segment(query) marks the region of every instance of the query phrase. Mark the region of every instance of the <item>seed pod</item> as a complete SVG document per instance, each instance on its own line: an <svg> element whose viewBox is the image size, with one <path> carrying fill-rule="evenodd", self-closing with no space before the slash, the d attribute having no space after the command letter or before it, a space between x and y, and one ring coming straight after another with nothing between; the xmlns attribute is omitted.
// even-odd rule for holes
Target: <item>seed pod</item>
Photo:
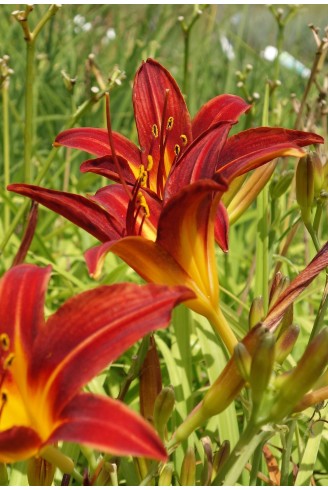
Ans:
<svg viewBox="0 0 328 490"><path fill-rule="evenodd" d="M161 390L155 401L153 418L155 427L158 433L162 440L166 439L165 438L165 432L167 423L173 411L175 402L175 398L174 389L171 387L166 387Z"/></svg>
<svg viewBox="0 0 328 490"><path fill-rule="evenodd" d="M180 486L194 486L196 479L196 461L195 452L193 447L189 447L187 450L183 460L180 476Z"/></svg>

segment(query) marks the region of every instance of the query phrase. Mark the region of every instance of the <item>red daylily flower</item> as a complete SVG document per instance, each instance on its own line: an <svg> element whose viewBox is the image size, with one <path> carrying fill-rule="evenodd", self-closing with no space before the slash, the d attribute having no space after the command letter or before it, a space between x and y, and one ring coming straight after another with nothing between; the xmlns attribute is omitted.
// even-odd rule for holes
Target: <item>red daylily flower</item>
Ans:
<svg viewBox="0 0 328 490"><path fill-rule="evenodd" d="M87 128L78 128L66 130L57 136L55 144L83 150L99 157L85 162L81 166L81 172L93 172L119 182L123 177L126 183L134 187L136 180L141 179L141 189L149 195L161 201L166 200L179 192L183 186L203 178L217 178L217 173L230 184L235 178L280 156L288 156L301 157L304 153L300 147L323 142L323 138L315 134L281 128L256 128L243 131L232 137L228 137L230 129L251 106L238 96L226 94L215 97L205 104L192 121L178 85L168 71L153 59L148 59L139 69L135 77L133 92L133 104L140 148L119 133L112 132L113 144L117 160L113 156L107 129ZM217 215L216 238L223 251L228 249L227 239L228 216L221 202ZM117 164L122 169L118 173Z"/></svg>
<svg viewBox="0 0 328 490"><path fill-rule="evenodd" d="M80 391L83 386L141 337L157 328L163 328L169 323L171 310L176 304L191 297L192 293L183 287L169 288L157 285L138 286L133 284L123 284L101 287L80 294L69 300L45 321L43 312L45 292L51 271L50 267L42 268L32 265L19 265L8 271L0 280L0 334L1 370L0 385L1 397L0 420L0 461L8 463L28 458L39 453L44 454L49 446L61 440L67 440L88 445L102 451L123 455L131 454L165 460L166 454L161 442L150 426L138 415L116 400Z"/></svg>

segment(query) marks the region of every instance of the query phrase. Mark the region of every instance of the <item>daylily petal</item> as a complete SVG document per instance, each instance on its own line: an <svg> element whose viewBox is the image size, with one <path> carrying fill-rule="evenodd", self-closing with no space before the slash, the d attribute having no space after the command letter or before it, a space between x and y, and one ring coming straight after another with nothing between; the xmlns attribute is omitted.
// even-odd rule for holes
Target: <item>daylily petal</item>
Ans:
<svg viewBox="0 0 328 490"><path fill-rule="evenodd" d="M147 281L168 285L183 284L192 289L198 298L187 302L189 307L203 314L210 308L216 309L218 298L218 283L213 240L216 208L221 194L226 188L225 184L218 185L210 180L202 180L184 188L178 195L169 200L163 209L159 219L157 239L155 243L140 237L127 237L117 241L108 242L86 252L85 256L90 274L97 275L100 271L105 255L110 251L118 255L142 277ZM215 201L212 199L215 193Z"/></svg>
<svg viewBox="0 0 328 490"><path fill-rule="evenodd" d="M36 454L40 448L41 442L40 438L34 430L28 427L14 427L8 430L0 432L0 461L6 463L11 463L13 462L27 459Z"/></svg>
<svg viewBox="0 0 328 490"><path fill-rule="evenodd" d="M133 102L140 146L145 155L152 154L154 166L150 176L152 189L156 188L157 184L157 172L160 159L160 146L163 141L164 134L166 135L165 154L165 171L168 173L172 164L176 157L175 145L179 145L182 152L184 143L190 142L192 138L190 117L184 100L180 90L174 79L166 69L154 60L149 59L144 62L136 73L133 90ZM169 117L171 122L169 125Z"/></svg>
<svg viewBox="0 0 328 490"><path fill-rule="evenodd" d="M211 178L215 170L220 153L226 141L229 132L234 122L229 121L225 121L214 124L196 140L190 145L174 167L172 168L165 186L165 200L175 195L185 186L200 179Z"/></svg>
<svg viewBox="0 0 328 490"><path fill-rule="evenodd" d="M39 331L43 329L44 323L44 302L45 294L51 271L51 267L41 268L34 265L22 264L11 269L3 275L0 281L0 295L1 299L0 320L0 334L6 333L9 337L10 341L8 352L12 350L18 355L22 350L22 355L30 357L33 340Z"/></svg>
<svg viewBox="0 0 328 490"><path fill-rule="evenodd" d="M218 244L223 251L226 252L228 251L229 220L229 218L227 210L222 202L219 203L216 214L214 233L215 233L215 239Z"/></svg>
<svg viewBox="0 0 328 490"><path fill-rule="evenodd" d="M81 150L100 157L113 154L109 143L109 138L107 129L94 128L90 127L86 127L84 128L75 128L66 130L60 133L55 139L54 146L63 146ZM125 137L114 131L112 132L115 150L116 155L124 157L128 161L136 165L140 164L140 151L137 146Z"/></svg>
<svg viewBox="0 0 328 490"><path fill-rule="evenodd" d="M295 300L312 281L328 264L328 241L324 246L303 271L296 277L279 297L276 302L269 311L267 316L263 322L266 327L272 330L276 328L290 304L292 304Z"/></svg>
<svg viewBox="0 0 328 490"><path fill-rule="evenodd" d="M82 228L101 241L105 241L122 236L122 227L120 223L116 218L90 199L84 197L76 194L52 190L32 185L22 184L12 184L7 187L9 190L28 197L36 201L57 213L65 217L78 226Z"/></svg>
<svg viewBox="0 0 328 490"><path fill-rule="evenodd" d="M220 174L230 182L234 178L247 172L271 160L280 156L293 156L300 157L305 153L298 147L301 147L313 144L323 143L323 138L317 134L294 130L290 130L279 128L262 127L247 130L239 133L229 138L221 151L219 160L216 169L216 174Z"/></svg>
<svg viewBox="0 0 328 490"><path fill-rule="evenodd" d="M222 94L210 100L203 105L192 121L192 128L193 138L195 139L205 131L213 124L218 122L231 120L238 121L239 117L250 109L251 105L247 104L244 100L238 96L227 94Z"/></svg>
<svg viewBox="0 0 328 490"><path fill-rule="evenodd" d="M138 177L139 169L139 165L129 165L128 161L124 157L117 156L117 161L120 167L121 176L118 173L116 165L114 160L112 156L108 155L94 159L88 160L82 163L80 167L81 172L91 172L105 177L116 182L120 182L122 176L127 184L133 185Z"/></svg>
<svg viewBox="0 0 328 490"><path fill-rule="evenodd" d="M138 286L130 283L101 287L80 294L69 300L47 320L46 328L39 334L34 344L34 354L29 375L31 385L36 381L36 388L43 389L39 396L49 403L49 397L53 399L53 415L55 416L83 385L144 335L156 329L166 327L170 320L171 311L175 305L193 296L191 292L184 287L169 288L157 285Z"/></svg>
<svg viewBox="0 0 328 490"><path fill-rule="evenodd" d="M110 213L108 214L113 214L118 222L120 222L121 229L125 229L126 225L126 215L129 202L129 198L123 186L118 184L113 184L98 190L94 196L89 196L89 199L97 203ZM156 238L158 221L162 207L159 200L142 188L145 193L146 202L149 208L150 216L144 220L141 231L141 235L149 239L155 240ZM141 224L141 216L139 216L137 220L136 227L138 231Z"/></svg>
<svg viewBox="0 0 328 490"><path fill-rule="evenodd" d="M50 437L48 443L64 440L85 444L99 450L122 456L132 455L137 456L142 456L164 461L167 459L166 452L159 438L153 429L139 414L135 413L121 402L109 398L83 393L75 397L64 409L60 416L63 421Z"/></svg>

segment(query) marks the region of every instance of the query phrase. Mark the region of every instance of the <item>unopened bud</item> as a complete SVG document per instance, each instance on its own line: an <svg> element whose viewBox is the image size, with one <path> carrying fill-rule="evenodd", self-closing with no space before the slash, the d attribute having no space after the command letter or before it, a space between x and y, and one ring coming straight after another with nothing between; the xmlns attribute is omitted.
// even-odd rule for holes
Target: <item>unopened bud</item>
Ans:
<svg viewBox="0 0 328 490"><path fill-rule="evenodd" d="M202 472L201 477L201 486L206 486L210 485L212 477L213 461L213 456L210 437L206 436L201 439L201 440L204 450L204 463Z"/></svg>
<svg viewBox="0 0 328 490"><path fill-rule="evenodd" d="M305 224L309 224L311 220L311 209L314 198L314 169L313 162L309 154L307 154L299 160L296 172L296 198L301 210L302 218Z"/></svg>
<svg viewBox="0 0 328 490"><path fill-rule="evenodd" d="M219 449L215 454L213 460L213 479L214 479L221 469L228 458L230 454L230 443L228 440L224 440Z"/></svg>
<svg viewBox="0 0 328 490"><path fill-rule="evenodd" d="M290 282L289 277L285 276L279 271L280 272L277 272L273 280L270 291L269 298L269 309L273 308L272 307L277 301L279 297L285 289L286 289Z"/></svg>
<svg viewBox="0 0 328 490"><path fill-rule="evenodd" d="M30 486L49 486L52 484L56 468L55 465L47 461L41 457L33 457L28 461L27 470L27 475L28 481Z"/></svg>
<svg viewBox="0 0 328 490"><path fill-rule="evenodd" d="M252 360L250 355L245 346L240 342L235 346L234 351L234 358L238 369L241 375L245 381L249 380L251 365Z"/></svg>
<svg viewBox="0 0 328 490"><path fill-rule="evenodd" d="M154 424L156 429L162 440L166 439L165 438L165 432L167 423L173 411L175 402L175 396L174 391L172 387L164 387L158 395L155 401L154 408Z"/></svg>
<svg viewBox="0 0 328 490"><path fill-rule="evenodd" d="M328 362L328 328L325 328L315 337L307 348L297 365L284 379L279 381L279 387L277 391L277 398L271 410L270 419L274 422L279 422L286 416L290 414L299 401L311 388L322 373Z"/></svg>
<svg viewBox="0 0 328 490"><path fill-rule="evenodd" d="M103 461L95 483L96 486L111 486L117 477L117 468L116 464L113 464L106 461Z"/></svg>
<svg viewBox="0 0 328 490"><path fill-rule="evenodd" d="M163 468L160 474L158 482L158 486L170 486L172 481L173 471L173 464L171 463L167 463Z"/></svg>
<svg viewBox="0 0 328 490"><path fill-rule="evenodd" d="M323 167L319 154L316 152L309 152L308 157L311 159L313 167L314 177L314 192L315 198L319 196L324 184L324 174Z"/></svg>
<svg viewBox="0 0 328 490"><path fill-rule="evenodd" d="M300 328L296 325L290 325L279 337L276 343L276 347L275 351L276 359L274 360L280 364L282 364L292 350L295 344L297 339L300 332Z"/></svg>
<svg viewBox="0 0 328 490"><path fill-rule="evenodd" d="M0 486L8 486L9 481L7 467L5 463L0 463Z"/></svg>
<svg viewBox="0 0 328 490"><path fill-rule="evenodd" d="M257 348L252 357L252 361L249 380L252 392L252 397L254 405L258 405L261 400L270 380L272 373L275 355L275 339L273 334L268 330L265 335L263 335Z"/></svg>
<svg viewBox="0 0 328 490"><path fill-rule="evenodd" d="M294 171L292 170L287 170L285 171L284 171L274 179L272 181L269 188L272 199L277 199L284 194L285 194L291 183L294 175Z"/></svg>
<svg viewBox="0 0 328 490"><path fill-rule="evenodd" d="M194 448L190 446L187 450L183 460L180 476L180 486L194 486L196 477L196 460Z"/></svg>
<svg viewBox="0 0 328 490"><path fill-rule="evenodd" d="M253 299L249 313L249 326L250 330L252 328L263 320L264 316L264 309L263 298L264 297L260 296Z"/></svg>
<svg viewBox="0 0 328 490"><path fill-rule="evenodd" d="M162 383L160 363L155 341L152 335L150 339L148 351L141 367L139 391L140 397L140 409L142 416L152 423L153 421L154 408L156 399L162 388Z"/></svg>

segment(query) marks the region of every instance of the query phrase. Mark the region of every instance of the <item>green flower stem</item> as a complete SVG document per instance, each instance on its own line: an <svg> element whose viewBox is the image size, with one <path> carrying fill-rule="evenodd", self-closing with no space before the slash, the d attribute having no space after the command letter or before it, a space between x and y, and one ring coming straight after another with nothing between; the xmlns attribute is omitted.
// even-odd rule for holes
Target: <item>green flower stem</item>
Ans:
<svg viewBox="0 0 328 490"><path fill-rule="evenodd" d="M29 200L25 200L25 201L17 212L8 229L0 245L0 255L1 255L15 229L25 213L29 206ZM73 114L68 123L63 129L67 129L73 127L76 123L89 108L97 102L104 94L104 92L100 92L94 96L94 94L79 107L77 111ZM58 147L53 147L46 160L42 168L34 182L33 181L34 185L40 185L43 179L46 175L49 169L51 164L55 157L58 151Z"/></svg>
<svg viewBox="0 0 328 490"><path fill-rule="evenodd" d="M325 318L328 307L328 275L326 271L326 279L325 286L323 294L319 308L314 322L312 331L309 339L309 343L311 342L314 337L318 334L324 323Z"/></svg>
<svg viewBox="0 0 328 490"><path fill-rule="evenodd" d="M268 259L269 251L269 227L268 218L269 206L268 208L269 194L268 185L266 185L258 197L257 202L257 216L258 226L256 242L256 262L255 285L255 296L263 296L263 301L264 311L267 312L269 300L269 292L268 288L269 276L269 263ZM262 122L263 126L268 125L269 99L269 85L267 82L266 86Z"/></svg>
<svg viewBox="0 0 328 490"><path fill-rule="evenodd" d="M281 468L281 477L280 486L288 486L290 460L291 456L294 433L296 428L296 421L293 421L288 424L289 431L286 440L285 446L283 449Z"/></svg>
<svg viewBox="0 0 328 490"><path fill-rule="evenodd" d="M206 316L217 333L220 339L231 355L233 352L234 348L238 342L236 337L228 323L220 308L215 311L211 312Z"/></svg>
<svg viewBox="0 0 328 490"><path fill-rule="evenodd" d="M97 467L97 462L96 457L94 452L90 447L82 445L80 445L80 448L82 453L85 457L87 459L90 472L92 474L94 473Z"/></svg>
<svg viewBox="0 0 328 490"><path fill-rule="evenodd" d="M257 486L257 481L258 473L262 457L263 449L263 444L259 444L257 448L255 449L252 462L252 468L250 473L249 486Z"/></svg>
<svg viewBox="0 0 328 490"><path fill-rule="evenodd" d="M32 156L34 125L34 87L35 65L35 42L31 40L27 42L26 65L25 99L25 118L24 141L24 180L26 183L30 183L33 177L31 160Z"/></svg>
<svg viewBox="0 0 328 490"><path fill-rule="evenodd" d="M238 480L247 462L259 445L263 445L271 436L274 433L273 430L262 430L257 426L255 426L251 423L249 423L234 449L212 484L214 485L221 484L224 486L234 486Z"/></svg>
<svg viewBox="0 0 328 490"><path fill-rule="evenodd" d="M2 87L3 119L3 148L4 170L4 180L5 190L10 181L10 148L9 125L9 80L4 80ZM10 207L4 204L4 228L5 232L8 229L10 221Z"/></svg>

